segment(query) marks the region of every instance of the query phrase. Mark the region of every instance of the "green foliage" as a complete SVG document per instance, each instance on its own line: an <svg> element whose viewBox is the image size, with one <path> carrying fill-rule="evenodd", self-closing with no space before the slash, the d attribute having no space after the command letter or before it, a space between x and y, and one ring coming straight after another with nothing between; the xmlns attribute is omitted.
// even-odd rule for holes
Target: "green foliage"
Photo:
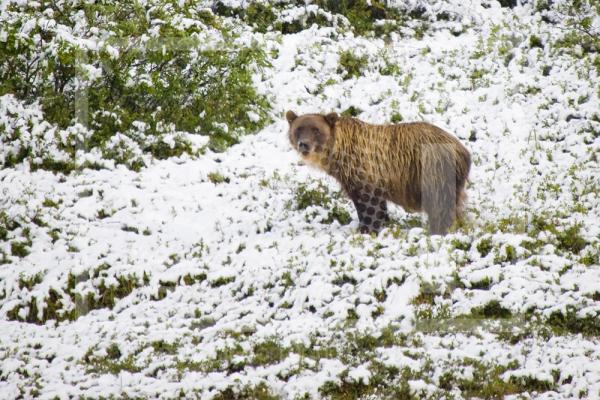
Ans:
<svg viewBox="0 0 600 400"><path fill-rule="evenodd" d="M34 288L33 287L42 282L44 274L42 273L38 273L30 276L24 276L24 275L19 277L18 284L19 289L26 289L30 291Z"/></svg>
<svg viewBox="0 0 600 400"><path fill-rule="evenodd" d="M355 55L353 51L347 50L343 51L339 54L339 64L338 73L343 74L345 79L357 78L361 76L368 65L368 61L369 61L367 56L359 56Z"/></svg>
<svg viewBox="0 0 600 400"><path fill-rule="evenodd" d="M6 241L9 237L9 232L10 232L18 228L19 225L14 219L10 218L8 214L4 211L0 209L0 241Z"/></svg>
<svg viewBox="0 0 600 400"><path fill-rule="evenodd" d="M76 319L92 310L103 308L113 308L117 300L126 297L136 288L148 282L140 282L136 275L116 275L116 284L107 284L108 270L112 267L108 264L104 263L79 276L69 274L67 278L66 289L60 292L51 288L44 297L44 304L38 304L35 297L30 298L27 302L19 304L8 311L7 316L9 320L15 320L38 324L43 324L49 320L63 321ZM31 292L35 285L42 282L43 274L40 273L29 277L21 277L19 283L20 288ZM79 282L92 281L97 292L88 292L84 298L75 289ZM63 299L68 296L69 301L76 307L68 309L64 306L68 303ZM27 314L23 317L21 310L27 310ZM41 316L37 311L42 308Z"/></svg>
<svg viewBox="0 0 600 400"><path fill-rule="evenodd" d="M558 243L557 247L562 250L571 252L575 254L579 254L582 249L587 245L587 241L581 236L581 225L575 224L564 229L556 232L556 238Z"/></svg>
<svg viewBox="0 0 600 400"><path fill-rule="evenodd" d="M481 255L482 257L486 257L489 254L493 247L493 243L492 242L491 237L484 237L479 240L479 241L476 246L477 250Z"/></svg>
<svg viewBox="0 0 600 400"><path fill-rule="evenodd" d="M585 253L581 256L580 261L582 263L587 266L596 265L600 265L600 246L595 245L597 246L591 247L589 247Z"/></svg>
<svg viewBox="0 0 600 400"><path fill-rule="evenodd" d="M397 111L394 111L391 116L390 121L393 123L399 123L403 121L404 119L402 115Z"/></svg>
<svg viewBox="0 0 600 400"><path fill-rule="evenodd" d="M356 34L363 35L373 32L378 35L384 34L388 32L400 22L402 21L402 16L395 9L386 6L387 2L375 0L368 1L366 0L318 0L314 2L321 8L333 13L342 15L347 18ZM386 24L377 23L386 21Z"/></svg>
<svg viewBox="0 0 600 400"><path fill-rule="evenodd" d="M317 187L309 188L306 184L302 184L295 190L294 198L295 208L298 210L303 210L311 206L315 206L324 208L328 208L327 215L321 222L326 224L330 224L337 220L342 225L346 225L351 222L352 218L351 214L343 207L338 204L330 194L327 188L322 183L318 183ZM312 217L316 216L319 213L315 213Z"/></svg>
<svg viewBox="0 0 600 400"><path fill-rule="evenodd" d="M338 275L333 279L331 283L338 286L342 286L345 284L357 285L357 280L352 276L345 273Z"/></svg>
<svg viewBox="0 0 600 400"><path fill-rule="evenodd" d="M313 189L308 188L306 184L302 184L297 188L295 193L294 198L296 205L296 210L303 210L311 206L317 206L326 207L330 204L332 200L326 187L320 182L317 187Z"/></svg>
<svg viewBox="0 0 600 400"><path fill-rule="evenodd" d="M333 222L334 220L339 222L341 226L342 225L346 225L350 223L352 219L351 215L346 209L339 206L339 205L335 204L328 213L327 218L323 219L323 223L329 224Z"/></svg>
<svg viewBox="0 0 600 400"><path fill-rule="evenodd" d="M118 359L120 358L122 354L119 347L117 343L112 343L106 350L108 358L113 360Z"/></svg>
<svg viewBox="0 0 600 400"><path fill-rule="evenodd" d="M274 364L280 362L286 358L289 352L289 349L282 346L275 338L271 338L262 342L255 344L253 348L253 357L250 364L254 366L267 365Z"/></svg>
<svg viewBox="0 0 600 400"><path fill-rule="evenodd" d="M220 277L210 282L211 287L215 288L216 287L223 286L231 283L235 281L235 276L223 276L225 277Z"/></svg>
<svg viewBox="0 0 600 400"><path fill-rule="evenodd" d="M489 290L492 284L492 280L488 277L485 277L479 281L471 283L471 287L472 289Z"/></svg>
<svg viewBox="0 0 600 400"><path fill-rule="evenodd" d="M291 20L287 20L283 21L277 18L277 14L282 11L286 6L284 2L276 3L272 3L267 5L257 2L252 2L242 7L232 7L221 1L217 1L213 7L214 12L218 15L226 17L234 17L244 22L258 32L263 33L270 31L278 31L285 34L297 33L316 24L319 26L331 26L331 23L321 10L316 11L311 10L299 15Z"/></svg>
<svg viewBox="0 0 600 400"><path fill-rule="evenodd" d="M281 12L299 4L289 4L289 2L277 2L266 4L258 2L252 2L241 7L233 7L222 1L216 1L212 8L216 14L225 17L233 17L252 27L255 31L263 33L271 31L277 31L285 34L296 33L308 28L315 24L319 26L335 26L336 22L329 19L328 14L341 15L347 19L354 33L361 35L374 34L378 36L386 35L396 30L405 17L397 10L388 6L382 1L352 0L318 0L313 2L318 8L317 10L300 8L293 19L287 19L283 20L277 17Z"/></svg>
<svg viewBox="0 0 600 400"><path fill-rule="evenodd" d="M585 315L579 315L576 309L572 306L567 306L565 312L555 311L546 319L545 323L549 325L555 333L563 335L568 333L577 334L582 334L585 336L600 336L600 319L598 313L593 313Z"/></svg>
<svg viewBox="0 0 600 400"><path fill-rule="evenodd" d="M498 300L492 300L485 305L480 307L476 307L471 310L472 315L477 318L511 318L512 314L509 309L502 306Z"/></svg>
<svg viewBox="0 0 600 400"><path fill-rule="evenodd" d="M212 183L216 184L225 183L229 183L230 181L231 180L220 173L215 171L208 174L208 178Z"/></svg>
<svg viewBox="0 0 600 400"><path fill-rule="evenodd" d="M468 240L463 240L456 238L452 239L450 243L452 247L459 250L466 251L470 250L471 246L471 242L467 239Z"/></svg>
<svg viewBox="0 0 600 400"><path fill-rule="evenodd" d="M341 113L341 116L346 117L355 117L359 116L362 111L362 110L352 105L350 107L345 110Z"/></svg>
<svg viewBox="0 0 600 400"><path fill-rule="evenodd" d="M57 130L53 142L61 157L52 154L35 154L38 150L28 126L15 123L0 134L0 142L23 141L5 154L2 165L11 166L36 156L42 160L38 167L55 171L69 172L79 166L75 161L77 151L99 148L104 157L138 170L142 165L141 153L148 153L159 159L195 153L191 143L177 131L208 135L211 149L222 150L235 143L241 135L255 132L267 124L269 107L267 99L255 90L252 79L254 73L269 66L265 52L255 43L241 45L227 27L222 26L215 17L205 14L195 15L196 23L182 26L178 18L191 10L168 7L156 7L135 2L109 3L91 3L77 0L73 2L48 3L43 8L36 4L12 5L7 13L0 18L8 38L0 43L0 96L11 94L24 105L38 102L43 114L28 116L36 119L38 125L43 121L48 122L47 130L55 126L72 134L68 140L61 140ZM99 46L88 45L82 39L90 39L90 29L82 31L78 23L80 17L104 37ZM67 29L74 37L68 40L58 32ZM212 31L218 39L207 39ZM49 12L55 23L46 21ZM30 32L25 35L21 32L27 26Z"/></svg>
<svg viewBox="0 0 600 400"><path fill-rule="evenodd" d="M564 31L564 35L554 43L554 46L566 52L575 56L580 57L579 51L575 49L581 48L584 53L600 53L600 31L592 26L593 19L600 17L600 3L596 0L578 0L570 2L565 2L559 5L556 10L556 17L568 27Z"/></svg>
<svg viewBox="0 0 600 400"><path fill-rule="evenodd" d="M13 256L20 257L25 257L30 254L29 247L31 243L20 241L14 241L12 242L11 243L11 253Z"/></svg>
<svg viewBox="0 0 600 400"><path fill-rule="evenodd" d="M529 44L530 48L539 47L539 48L543 48L544 47L542 41L538 36L532 35L529 38Z"/></svg>
<svg viewBox="0 0 600 400"><path fill-rule="evenodd" d="M262 382L254 386L250 385L246 385L239 389L227 388L211 398L217 400L243 400L247 399L258 400L279 400L281 397L274 395L269 389L266 383Z"/></svg>
<svg viewBox="0 0 600 400"><path fill-rule="evenodd" d="M106 357L100 355L98 356L94 355L91 348L83 357L82 362L85 366L88 373L110 374L117 375L123 371L127 371L131 373L139 372L141 368L135 364L135 354L130 354L123 358L121 351L116 343L113 343L106 349L107 355Z"/></svg>
<svg viewBox="0 0 600 400"><path fill-rule="evenodd" d="M178 343L168 343L161 339L162 340L155 341L151 343L151 345L154 351L158 353L171 354L171 355L176 354L179 346Z"/></svg>
<svg viewBox="0 0 600 400"><path fill-rule="evenodd" d="M473 367L473 374L472 378L455 378L451 375L446 375L445 379L446 385L450 385L450 387L458 387L466 398L498 399L503 398L508 395L537 390L541 392L553 389L554 384L549 382L544 382L544 386L538 379L531 377L527 377L519 378L511 377L508 381L502 376L508 371L516 369L519 365L516 361L503 365L490 365L474 359L465 359L464 364Z"/></svg>

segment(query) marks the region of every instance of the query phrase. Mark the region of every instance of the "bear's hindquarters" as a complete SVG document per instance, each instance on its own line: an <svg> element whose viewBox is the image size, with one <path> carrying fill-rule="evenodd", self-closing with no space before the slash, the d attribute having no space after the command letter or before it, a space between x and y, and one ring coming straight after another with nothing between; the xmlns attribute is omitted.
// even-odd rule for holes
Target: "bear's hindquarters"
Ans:
<svg viewBox="0 0 600 400"><path fill-rule="evenodd" d="M470 166L470 157L465 149L459 144L445 143L423 144L421 155L421 206L428 216L430 233L444 235L462 212L465 197L464 188Z"/></svg>

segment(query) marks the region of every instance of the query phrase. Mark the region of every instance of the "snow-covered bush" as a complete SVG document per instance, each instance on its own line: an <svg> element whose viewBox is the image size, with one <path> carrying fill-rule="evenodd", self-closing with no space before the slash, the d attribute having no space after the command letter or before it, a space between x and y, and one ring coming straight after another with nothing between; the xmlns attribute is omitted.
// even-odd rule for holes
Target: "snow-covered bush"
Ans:
<svg viewBox="0 0 600 400"><path fill-rule="evenodd" d="M253 80L254 73L268 65L265 53L255 42L242 40L207 10L186 9L185 13L169 2L158 0L143 5L136 3L90 3L83 1L51 3L46 5L34 2L4 2L0 20L0 96L13 95L2 103L19 104L30 111L32 138L38 141L26 144L30 137L23 136L17 125L26 123L18 118L13 121L11 131L0 131L1 141L11 141L10 159L3 160L2 165L11 165L26 158L26 152L37 157L36 149L51 151L55 147L73 157L74 152L65 148L74 145L56 141L48 148L40 145L42 136L47 144L53 134L65 129L77 130L80 137L75 147L88 151L106 146L117 133L128 136L137 124L144 124L144 137L185 132L210 136L210 148L221 150L236 142L241 135L255 132L267 123L269 106L265 97L256 91ZM160 140L151 139L149 144L140 143L142 150L160 158L170 155ZM185 141L169 147L178 149L173 155L191 152ZM123 160L122 154L115 161L138 166L140 161ZM64 154L56 155L61 163L65 160ZM114 154L104 149L103 156ZM22 140L12 144L17 135ZM173 129L165 133L165 125Z"/></svg>

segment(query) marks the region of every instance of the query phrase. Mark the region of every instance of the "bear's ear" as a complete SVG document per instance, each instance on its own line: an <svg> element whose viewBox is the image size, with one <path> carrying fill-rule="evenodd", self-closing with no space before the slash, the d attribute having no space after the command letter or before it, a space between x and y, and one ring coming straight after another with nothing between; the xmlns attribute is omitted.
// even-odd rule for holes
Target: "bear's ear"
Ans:
<svg viewBox="0 0 600 400"><path fill-rule="evenodd" d="M286 118L289 124L291 124L297 117L297 116L293 111L289 110L286 113Z"/></svg>
<svg viewBox="0 0 600 400"><path fill-rule="evenodd" d="M330 126L330 127L334 128L335 124L339 117L337 113L333 112L324 116L325 119Z"/></svg>

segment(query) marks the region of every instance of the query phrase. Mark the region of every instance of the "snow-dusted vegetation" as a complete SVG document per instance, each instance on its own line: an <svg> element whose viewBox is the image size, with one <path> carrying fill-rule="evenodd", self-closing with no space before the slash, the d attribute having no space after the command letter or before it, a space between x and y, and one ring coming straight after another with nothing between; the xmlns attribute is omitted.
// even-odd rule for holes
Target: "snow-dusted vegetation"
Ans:
<svg viewBox="0 0 600 400"><path fill-rule="evenodd" d="M70 0L48 2L4 0L0 10L0 398L78 398L327 399L600 398L600 6L596 0L468 1L450 0L374 1L167 1L121 2ZM355 210L333 179L302 164L287 142L286 109L300 113L335 111L377 123L426 120L456 135L473 154L466 218L445 236L428 235L425 217L391 207L392 222L378 235L359 234Z"/></svg>

